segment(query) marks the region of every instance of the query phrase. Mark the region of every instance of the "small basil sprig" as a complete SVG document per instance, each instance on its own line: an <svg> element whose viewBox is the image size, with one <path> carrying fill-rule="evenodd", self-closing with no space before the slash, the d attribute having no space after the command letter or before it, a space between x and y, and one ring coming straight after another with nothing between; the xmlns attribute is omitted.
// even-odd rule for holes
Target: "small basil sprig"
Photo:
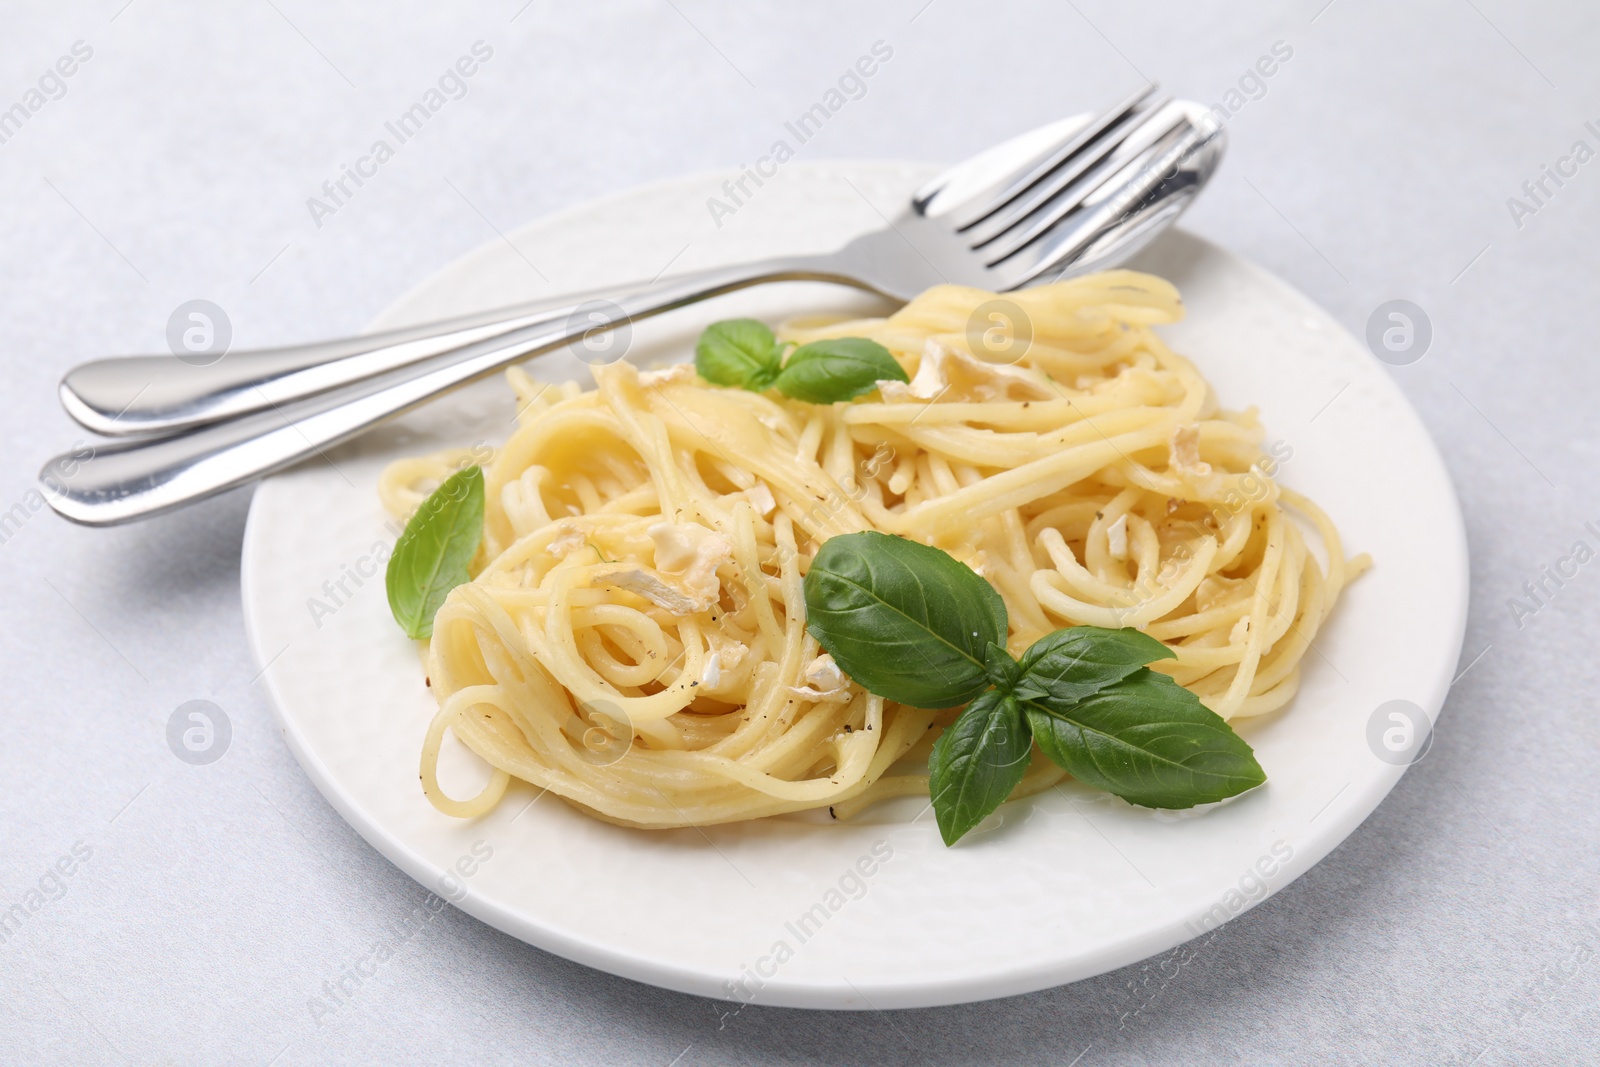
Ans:
<svg viewBox="0 0 1600 1067"><path fill-rule="evenodd" d="M386 587L392 615L409 637L419 639L431 638L434 616L452 588L469 581L469 566L481 542L484 516L484 482L481 468L471 465L449 476L418 508L399 537L386 567Z"/></svg>
<svg viewBox="0 0 1600 1067"><path fill-rule="evenodd" d="M885 699L927 709L968 705L938 739L929 760L931 799L942 838L951 845L1005 801L1026 772L1033 745L1084 783L1153 808L1187 808L1237 795L1266 781L1250 747L1190 691L1145 665L1176 654L1137 630L1081 626L1058 630L1038 640L1016 661L1004 648L1008 617L1001 597L987 581L939 549L873 531L833 537L822 546L804 581L809 631L852 680Z"/></svg>
<svg viewBox="0 0 1600 1067"><path fill-rule="evenodd" d="M714 323L704 331L696 346L696 368L701 377L714 384L763 391L773 387L795 399L820 404L849 400L873 390L880 380L908 381L905 372L884 346L868 339L852 337L822 340L797 347L784 360L782 349L769 328L754 319L733 319Z"/></svg>

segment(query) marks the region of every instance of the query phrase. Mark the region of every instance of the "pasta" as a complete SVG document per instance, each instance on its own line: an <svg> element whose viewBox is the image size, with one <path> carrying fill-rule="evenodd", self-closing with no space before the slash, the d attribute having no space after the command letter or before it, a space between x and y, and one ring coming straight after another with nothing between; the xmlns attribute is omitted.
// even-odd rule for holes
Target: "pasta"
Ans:
<svg viewBox="0 0 1600 1067"><path fill-rule="evenodd" d="M1316 506L1273 480L1285 449L1266 450L1256 414L1224 412L1196 368L1165 345L1154 328L1182 317L1179 293L1159 277L1118 270L1018 292L1003 299L1027 327L997 349L970 325L995 295L955 286L934 287L888 318L785 327L785 341L861 336L885 345L910 376L855 401L821 406L702 381L690 365L643 373L624 361L595 369L596 389L537 383L518 367L507 373L519 407L518 428L485 469L486 521L472 581L454 588L438 612L424 660L438 708L422 750L422 788L439 811L466 818L491 810L515 776L605 821L648 828L704 825L825 807L842 819L885 797L928 794L923 760L953 714L886 703L844 677L806 632L802 579L820 544L834 535L873 529L939 546L992 582L1007 602L1012 653L1062 625L1136 626L1178 654L1158 665L1226 720L1276 712L1295 696L1303 659L1346 582L1368 562L1346 559L1336 528ZM393 463L380 480L385 506L403 517L466 457L449 453ZM435 773L446 729L495 768L487 788L469 800L448 797ZM1051 787L1066 773L1037 754L1015 797ZM1016 350L1022 358L1002 363L991 352Z"/></svg>

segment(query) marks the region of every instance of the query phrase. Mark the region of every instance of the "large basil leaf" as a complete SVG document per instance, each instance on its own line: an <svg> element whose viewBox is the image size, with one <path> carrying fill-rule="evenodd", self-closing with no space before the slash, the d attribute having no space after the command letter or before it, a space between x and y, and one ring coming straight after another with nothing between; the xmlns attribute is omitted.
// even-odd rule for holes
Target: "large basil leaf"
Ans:
<svg viewBox="0 0 1600 1067"><path fill-rule="evenodd" d="M985 663L988 645L1005 645L1008 615L999 593L979 575L941 550L882 533L864 532L836 536L823 544L803 583L810 631L849 677L870 691L893 701L924 708L953 707L973 700L989 686Z"/></svg>
<svg viewBox="0 0 1600 1067"><path fill-rule="evenodd" d="M1225 799L1264 783L1266 777L1249 746L1217 715L1205 707L1196 696L1166 676L1144 668L1075 703L1048 698L1028 701L1023 706L1034 737L1044 754L1085 784L1116 794L1134 804L1155 808L1184 808Z"/></svg>
<svg viewBox="0 0 1600 1067"><path fill-rule="evenodd" d="M929 759L931 801L944 844L952 845L1005 801L1026 773L1033 742L1018 702L1011 695L992 689L975 699L937 740Z"/></svg>
<svg viewBox="0 0 1600 1067"><path fill-rule="evenodd" d="M481 469L473 465L451 475L420 505L397 541L387 566L386 587L393 616L411 639L426 639L432 635L433 619L451 589L469 580L468 568L481 540L484 515L484 483Z"/></svg>

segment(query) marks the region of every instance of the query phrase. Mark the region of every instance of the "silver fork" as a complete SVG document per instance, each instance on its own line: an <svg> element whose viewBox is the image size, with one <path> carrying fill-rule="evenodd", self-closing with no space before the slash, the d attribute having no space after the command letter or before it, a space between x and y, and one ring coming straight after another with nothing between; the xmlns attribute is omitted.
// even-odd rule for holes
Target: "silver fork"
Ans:
<svg viewBox="0 0 1600 1067"><path fill-rule="evenodd" d="M330 342L229 354L219 365L198 365L166 355L104 359L83 364L68 372L59 389L62 404L74 419L96 433L111 436L169 433L285 404L527 326L582 308L576 319L588 329L596 325L585 303L618 292L642 292L656 285L655 280L483 312L442 322ZM1042 201L1099 166L1101 171L1087 179L1087 193L1115 187L1105 179L1111 168L1146 147L1151 135L1169 130L1173 119L1146 88L1095 119L1076 118L1053 124L994 149L935 182L915 200L911 209L920 217L940 220L945 228L965 232L974 247L1039 206ZM1006 188L956 188L951 177L964 169L983 176L976 163L991 157L1016 170ZM1134 219L1124 216L1109 236L1123 255L1130 249ZM1187 201L1175 182L1164 205L1146 204L1141 216L1162 214L1154 208ZM1067 195L1053 205L1057 214L1090 202L1090 196ZM945 267L958 272L969 264L959 255ZM941 242L935 241L930 257L942 256ZM1074 261L1080 271L1097 256ZM984 218L982 209L1005 205ZM998 247L991 241L983 250L991 255ZM1012 237L1014 242L1027 231L1020 226ZM693 276L679 276L673 282L691 282Z"/></svg>
<svg viewBox="0 0 1600 1067"><path fill-rule="evenodd" d="M56 457L39 474L47 499L59 514L86 525L111 525L159 514L280 470L461 385L596 332L755 284L792 280L834 281L903 301L942 281L1002 292L1105 267L1132 254L1181 213L1212 173L1224 149L1223 133L1203 106L1159 97L1150 86L1092 120L1067 119L1025 134L959 164L918 191L906 209L885 229L861 236L831 255L783 257L675 277L609 300L526 306L352 341L231 356L228 375L206 381L173 357L137 357L85 365L63 382L63 401L90 428L119 432L188 429L172 436L115 443Z"/></svg>

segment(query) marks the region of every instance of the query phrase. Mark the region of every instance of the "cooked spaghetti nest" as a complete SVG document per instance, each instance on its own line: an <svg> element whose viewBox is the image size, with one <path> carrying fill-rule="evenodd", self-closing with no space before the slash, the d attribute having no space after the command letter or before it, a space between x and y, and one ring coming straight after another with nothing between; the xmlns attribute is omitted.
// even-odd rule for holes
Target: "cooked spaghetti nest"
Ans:
<svg viewBox="0 0 1600 1067"><path fill-rule="evenodd" d="M783 328L778 337L798 343L853 335L881 342L910 375L856 401L822 406L704 382L690 365L643 373L624 361L594 370L596 389L542 384L512 368L518 427L485 470L486 515L473 581L454 588L437 614L424 665L439 707L422 749L422 787L439 811L468 818L493 808L515 776L607 822L654 828L712 824L824 807L841 819L882 798L928 792L925 757L954 714L886 703L843 676L806 631L802 579L822 541L871 529L942 547L995 585L1009 609L1012 654L1060 626L1135 627L1170 646L1178 658L1156 664L1226 720L1280 710L1295 695L1305 654L1343 587L1368 561L1346 559L1336 528L1315 505L1272 479L1285 450L1266 451L1256 413L1223 411L1196 367L1167 347L1154 329L1184 314L1176 288L1154 276L1118 270L1018 292L1004 298L1026 324L1002 347L1026 350L1009 365L984 358L990 340L969 324L993 294L952 285L930 289L890 317ZM392 463L379 482L385 506L407 516L466 456L448 453ZM469 801L447 796L435 774L446 729L495 768L487 788ZM1066 773L1037 753L1015 797L1049 788Z"/></svg>

